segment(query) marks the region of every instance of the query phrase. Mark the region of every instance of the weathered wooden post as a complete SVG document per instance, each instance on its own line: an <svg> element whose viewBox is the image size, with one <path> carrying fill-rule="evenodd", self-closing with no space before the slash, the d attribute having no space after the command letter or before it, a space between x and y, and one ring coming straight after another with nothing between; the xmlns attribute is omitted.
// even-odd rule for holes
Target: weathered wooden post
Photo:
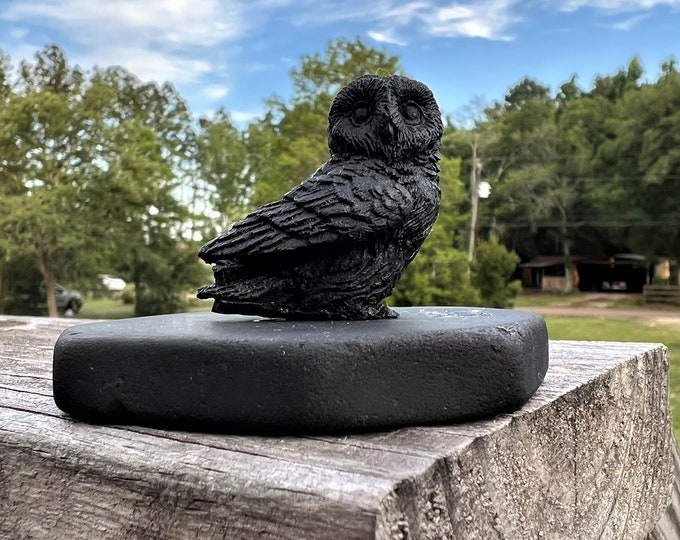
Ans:
<svg viewBox="0 0 680 540"><path fill-rule="evenodd" d="M204 434L133 427L91 425L73 420L55 407L51 393L51 348L60 331L73 321L32 318L1 318L0 323L0 538L380 538L500 538L593 539L678 538L677 505L670 508L674 444L668 405L668 359L665 347L657 344L553 341L550 345L551 365L541 388L521 410L481 422L408 428L360 435L289 437ZM672 501L679 501L676 486Z"/></svg>

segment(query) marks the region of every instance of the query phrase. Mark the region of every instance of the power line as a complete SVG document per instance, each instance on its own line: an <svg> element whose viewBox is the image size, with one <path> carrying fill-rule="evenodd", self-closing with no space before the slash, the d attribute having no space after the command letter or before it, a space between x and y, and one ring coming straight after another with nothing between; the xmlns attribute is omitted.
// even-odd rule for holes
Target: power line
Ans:
<svg viewBox="0 0 680 540"><path fill-rule="evenodd" d="M535 177L531 179L531 181L554 182L570 181L571 182L635 182L644 183L648 185L658 185L667 180L680 180L680 175L665 175L658 180L660 181L650 181L646 180L641 176L620 176L618 177L614 175L610 176L574 176L552 177ZM495 182L495 184L499 184L508 183L507 179L499 182Z"/></svg>
<svg viewBox="0 0 680 540"><path fill-rule="evenodd" d="M561 227L574 228L591 227L614 228L633 227L637 228L654 227L676 227L680 228L680 216L673 219L637 221L609 220L579 221L569 221L565 222L551 221L546 221L531 223L520 223L500 222L496 220L484 222L481 226L488 227L503 227L512 229L533 228L554 228Z"/></svg>

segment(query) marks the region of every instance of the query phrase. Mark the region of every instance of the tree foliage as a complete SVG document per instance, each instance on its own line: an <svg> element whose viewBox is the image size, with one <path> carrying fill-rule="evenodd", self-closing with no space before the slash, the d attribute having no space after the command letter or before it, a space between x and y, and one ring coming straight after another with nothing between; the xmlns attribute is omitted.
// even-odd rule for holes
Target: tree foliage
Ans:
<svg viewBox="0 0 680 540"><path fill-rule="evenodd" d="M291 73L292 95L267 99L263 117L241 127L225 109L195 120L173 85L143 82L121 67L95 68L88 72L70 64L60 47L51 44L14 70L8 57L0 53L0 261L31 260L50 292L56 280L95 280L97 273L118 273L135 285L137 315L181 310L184 292L208 278L208 269L195 261L197 243L228 227L255 207L275 199L306 178L327 159L327 113L336 90L362 74L405 74L398 57L355 40L336 39L322 52L305 55ZM596 79L590 89L581 87L575 74L552 94L551 89L528 77L516 84L469 129L448 124L441 147L442 204L438 220L420 252L397 285L391 302L401 305L434 304L511 305L518 286L510 277L520 255L525 260L539 254L562 254L568 266L573 254L609 254L631 251L675 257L680 253L680 75L674 58L663 63L657 80L644 80L645 69L636 56L624 67ZM478 179L492 185L492 197L479 201L478 242L472 269L467 259L473 165ZM56 314L53 295L48 302L50 315Z"/></svg>
<svg viewBox="0 0 680 540"><path fill-rule="evenodd" d="M87 201L91 194L92 182L90 175L95 157L88 135L87 106L82 98L87 91L83 85L83 74L79 69L69 67L62 51L57 46L50 46L36 54L35 63L22 62L16 88L7 95L5 105L0 112L0 153L3 157L0 167L3 193L0 205L0 223L5 251L11 254L19 251L31 255L40 270L48 292L53 291L58 272L64 267L73 272L78 270L78 260L83 261L87 256L78 259L79 251L85 246L85 253L94 253L90 228L92 217ZM54 293L47 295L48 312L53 316L57 314Z"/></svg>
<svg viewBox="0 0 680 540"><path fill-rule="evenodd" d="M224 110L219 110L212 118L200 118L197 139L197 159L198 171L210 194L210 206L221 219L220 229L226 229L245 214L245 209L248 205L253 182L261 161L252 157L266 153L266 146L258 144L261 132L254 127L248 131L242 131L233 122L229 114Z"/></svg>
<svg viewBox="0 0 680 540"><path fill-rule="evenodd" d="M520 260L516 253L508 251L499 241L497 236L492 235L488 241L481 242L476 248L476 258L472 268L472 284L478 288L481 298L481 303L485 306L497 308L505 308L512 307L514 300L521 289L521 283L517 280L512 280L512 276Z"/></svg>
<svg viewBox="0 0 680 540"><path fill-rule="evenodd" d="M187 283L175 280L165 264L169 246L179 242L188 211L175 197L177 164L187 153L185 131L190 119L185 105L170 85L143 84L122 68L96 69L88 80L79 67L70 67L62 49L52 44L36 54L34 62L21 62L18 78L9 86L0 115L1 190L0 226L3 232L2 247L7 255L29 254L40 270L46 287L48 314L57 315L53 289L57 279L76 279L86 274L93 280L98 272L115 269L137 284L138 291L163 289L175 294ZM154 258L154 265L140 263L143 258ZM138 298L138 315L143 302Z"/></svg>
<svg viewBox="0 0 680 540"><path fill-rule="evenodd" d="M561 86L553 97L547 88L528 78L511 88L503 100L488 108L485 117L474 129L493 134L492 141L485 149L484 176L492 185L493 195L481 210L482 228L498 234L501 242L518 253L526 260L540 254L563 255L568 266L573 254L609 255L619 252L637 251L650 256L676 256L679 251L677 209L680 200L676 180L680 177L678 145L680 90L675 60L665 61L657 81L643 81L644 68L639 58L635 58L611 75L597 77L590 90L579 87L575 76Z"/></svg>

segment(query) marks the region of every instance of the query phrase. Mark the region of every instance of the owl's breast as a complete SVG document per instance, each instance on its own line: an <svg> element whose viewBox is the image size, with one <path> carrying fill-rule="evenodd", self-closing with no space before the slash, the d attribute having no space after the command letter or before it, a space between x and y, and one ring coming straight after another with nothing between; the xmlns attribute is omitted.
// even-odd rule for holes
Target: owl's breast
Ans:
<svg viewBox="0 0 680 540"><path fill-rule="evenodd" d="M404 184L407 188L413 200L413 205L411 213L406 223L407 228L415 231L426 230L426 236L437 218L441 199L441 192L436 178L418 172L405 178Z"/></svg>

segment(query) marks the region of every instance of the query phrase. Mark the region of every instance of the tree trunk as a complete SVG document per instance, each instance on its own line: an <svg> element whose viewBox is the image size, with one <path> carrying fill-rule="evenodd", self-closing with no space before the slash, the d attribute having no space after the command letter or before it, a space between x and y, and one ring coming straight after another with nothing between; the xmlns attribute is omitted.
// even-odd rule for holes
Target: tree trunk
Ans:
<svg viewBox="0 0 680 540"><path fill-rule="evenodd" d="M47 265L43 254L41 250L38 256L38 263L45 287L48 316L51 317L58 317L58 313L55 294L55 286L56 280L55 275L55 271Z"/></svg>
<svg viewBox="0 0 680 540"><path fill-rule="evenodd" d="M567 213L565 208L560 204L558 204L561 220L559 231L560 231L560 238L562 246L562 251L564 259L565 273L565 282L564 293L572 293L574 286L574 282L572 268L572 264L568 233Z"/></svg>
<svg viewBox="0 0 680 540"><path fill-rule="evenodd" d="M132 279L134 286L134 294L135 302L134 315L137 317L141 315L140 308L142 305L142 284L141 273L138 261L137 251L133 249L132 254L132 263L131 267L132 271Z"/></svg>
<svg viewBox="0 0 680 540"><path fill-rule="evenodd" d="M134 313L136 317L141 316L140 308L142 304L142 288L141 283L135 272L134 280L133 278L135 293L134 291L135 297L135 308Z"/></svg>

